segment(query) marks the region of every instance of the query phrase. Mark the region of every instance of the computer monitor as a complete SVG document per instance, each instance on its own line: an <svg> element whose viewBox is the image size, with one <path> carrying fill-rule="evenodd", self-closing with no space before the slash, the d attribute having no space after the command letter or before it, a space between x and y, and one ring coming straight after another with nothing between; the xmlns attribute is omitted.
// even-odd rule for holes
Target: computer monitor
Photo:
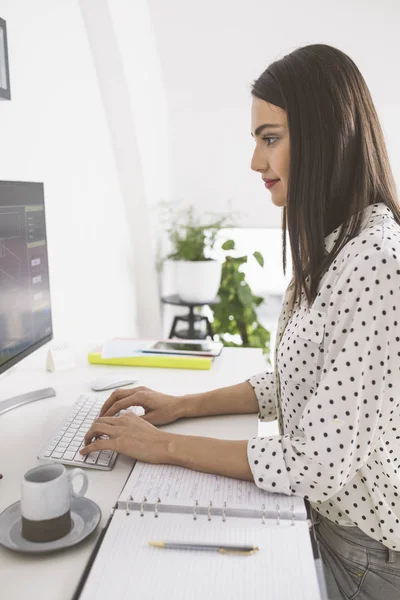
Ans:
<svg viewBox="0 0 400 600"><path fill-rule="evenodd" d="M28 182L0 181L0 372L1 374L53 338L49 278L44 198L44 187L42 183Z"/></svg>

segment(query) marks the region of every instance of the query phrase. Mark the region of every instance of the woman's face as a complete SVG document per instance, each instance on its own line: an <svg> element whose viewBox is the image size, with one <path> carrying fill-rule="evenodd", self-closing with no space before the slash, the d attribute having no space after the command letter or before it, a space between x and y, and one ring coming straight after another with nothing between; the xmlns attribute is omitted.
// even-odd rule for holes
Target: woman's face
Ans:
<svg viewBox="0 0 400 600"><path fill-rule="evenodd" d="M270 192L273 203L277 206L282 207L286 206L287 192L289 171L290 141L286 115L286 111L279 107L253 96L251 122L251 134L255 138L256 144L251 163L251 169L261 174L263 180L261 185L265 185L265 179L280 180L266 191Z"/></svg>

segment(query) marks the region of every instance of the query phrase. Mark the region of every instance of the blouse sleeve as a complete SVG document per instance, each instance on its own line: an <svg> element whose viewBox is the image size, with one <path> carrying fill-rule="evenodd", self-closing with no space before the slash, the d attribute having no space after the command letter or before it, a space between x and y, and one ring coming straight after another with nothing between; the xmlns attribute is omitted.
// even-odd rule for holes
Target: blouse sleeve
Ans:
<svg viewBox="0 0 400 600"><path fill-rule="evenodd" d="M335 284L328 309L325 333L327 341L319 386L306 404L299 423L300 434L249 439L247 448L248 459L256 485L268 491L299 495L315 502L322 502L337 494L367 461L376 447L384 430L389 427L400 400L400 322L398 301L400 281L399 259L388 251L361 254L347 265Z"/></svg>
<svg viewBox="0 0 400 600"><path fill-rule="evenodd" d="M259 419L266 422L275 420L277 418L275 398L275 381L273 372L265 372L252 376L247 380L253 388L255 392L259 406Z"/></svg>

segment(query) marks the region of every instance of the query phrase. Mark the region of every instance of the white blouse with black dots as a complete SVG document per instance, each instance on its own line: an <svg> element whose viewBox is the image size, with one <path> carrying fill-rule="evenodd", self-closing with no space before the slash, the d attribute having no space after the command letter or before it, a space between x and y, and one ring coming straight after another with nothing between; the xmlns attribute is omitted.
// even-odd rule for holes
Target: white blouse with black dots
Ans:
<svg viewBox="0 0 400 600"><path fill-rule="evenodd" d="M275 373L261 373L248 379L257 396L261 420L268 421L279 418L281 435L250 439L247 448L248 459L256 484L267 491L298 495L309 500L312 507L335 523L346 526L356 525L368 535L392 549L400 551L400 290L400 227L395 220L392 212L383 202L367 207L363 212L363 228L359 235L347 242L321 280L313 306L309 311L305 299L288 315L285 310L289 302L284 299L280 320L283 324L277 338ZM330 251L337 236L340 227L324 238L326 251ZM274 384L279 376L279 385Z"/></svg>

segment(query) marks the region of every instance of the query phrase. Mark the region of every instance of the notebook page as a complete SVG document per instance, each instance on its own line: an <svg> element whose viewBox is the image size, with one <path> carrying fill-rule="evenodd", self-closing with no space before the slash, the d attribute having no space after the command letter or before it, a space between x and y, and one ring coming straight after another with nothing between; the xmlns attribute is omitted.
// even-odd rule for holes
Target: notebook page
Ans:
<svg viewBox="0 0 400 600"><path fill-rule="evenodd" d="M119 499L118 507L125 509L129 498L133 499L129 506L134 510L139 507L144 498L147 499L145 505L152 509L157 500L161 499L159 510L170 510L178 512L192 512L197 500L198 504L197 512L202 513L207 512L211 500L212 505L211 510L213 514L221 514L226 501L226 515L261 517L263 504L265 508L265 514L275 518L278 504L281 517L292 519L293 511L296 519L306 519L307 515L303 499L299 497L280 494L272 494L261 489L251 482L195 471L178 466L149 464L137 461Z"/></svg>
<svg viewBox="0 0 400 600"><path fill-rule="evenodd" d="M157 520L149 514L142 518L136 513L126 516L124 512L116 510L79 600L108 600L113 597L122 600L131 600L136 597L142 600L172 599L177 600L226 600L249 598L263 598L271 600L320 600L320 595L307 524L304 520L292 526L288 523L277 526L273 521L263 525L252 520L234 519L229 522L208 522L206 516L195 521L188 515L168 514L160 515ZM259 546L260 550L252 556L225 555L216 552L193 550L167 550L148 546L149 540L158 541L162 540L191 542L236 543Z"/></svg>

